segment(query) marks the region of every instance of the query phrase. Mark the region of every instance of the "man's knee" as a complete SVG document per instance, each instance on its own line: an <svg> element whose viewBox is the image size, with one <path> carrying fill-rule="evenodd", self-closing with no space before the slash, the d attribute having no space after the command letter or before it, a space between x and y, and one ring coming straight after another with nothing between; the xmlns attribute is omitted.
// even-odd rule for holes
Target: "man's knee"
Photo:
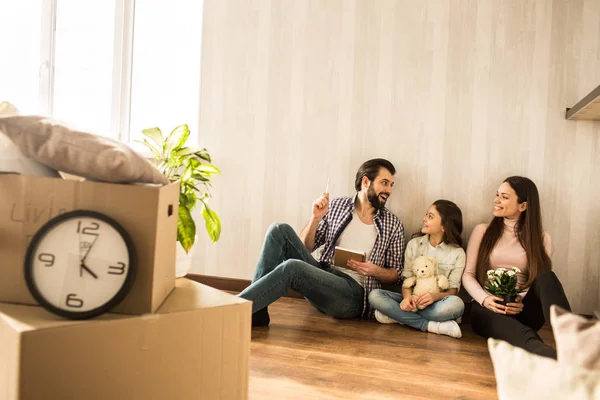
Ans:
<svg viewBox="0 0 600 400"><path fill-rule="evenodd" d="M301 276L308 272L310 268L315 268L303 261L295 259L288 259L281 264L275 269L279 269L281 274L287 277L296 277Z"/></svg>
<svg viewBox="0 0 600 400"><path fill-rule="evenodd" d="M293 228L288 224L284 223L272 223L269 227L267 231L267 236L272 236L276 235L280 236L284 236L290 233L290 232L294 232Z"/></svg>

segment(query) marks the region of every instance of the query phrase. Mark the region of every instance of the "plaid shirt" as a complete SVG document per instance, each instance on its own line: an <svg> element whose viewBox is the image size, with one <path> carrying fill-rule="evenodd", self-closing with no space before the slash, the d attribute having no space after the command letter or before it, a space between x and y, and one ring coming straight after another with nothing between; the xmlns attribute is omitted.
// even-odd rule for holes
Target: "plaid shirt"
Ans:
<svg viewBox="0 0 600 400"><path fill-rule="evenodd" d="M398 274L397 284L401 282L401 274L403 269L404 235L404 228L402 222L391 212L386 208L379 209L373 218L378 234L369 261L384 268L395 268ZM315 249L325 244L319 263L325 265L331 265L336 244L342 232L351 220L356 196L338 198L331 200L329 210L320 222L315 235ZM369 276L365 279L363 307L363 317L373 317L374 311L369 307L368 296L371 291L381 287L381 281Z"/></svg>

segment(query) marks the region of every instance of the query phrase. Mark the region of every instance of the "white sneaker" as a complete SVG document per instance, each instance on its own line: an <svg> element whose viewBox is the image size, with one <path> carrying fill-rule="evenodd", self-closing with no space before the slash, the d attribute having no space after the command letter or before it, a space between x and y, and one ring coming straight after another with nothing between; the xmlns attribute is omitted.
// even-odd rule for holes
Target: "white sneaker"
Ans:
<svg viewBox="0 0 600 400"><path fill-rule="evenodd" d="M448 321L440 322L430 321L427 327L427 331L430 332L442 335L445 335L456 338L462 338L462 332L458 324L453 319Z"/></svg>
<svg viewBox="0 0 600 400"><path fill-rule="evenodd" d="M383 324L389 324L398 323L397 321L389 317L377 310L376 310L374 314L377 321Z"/></svg>

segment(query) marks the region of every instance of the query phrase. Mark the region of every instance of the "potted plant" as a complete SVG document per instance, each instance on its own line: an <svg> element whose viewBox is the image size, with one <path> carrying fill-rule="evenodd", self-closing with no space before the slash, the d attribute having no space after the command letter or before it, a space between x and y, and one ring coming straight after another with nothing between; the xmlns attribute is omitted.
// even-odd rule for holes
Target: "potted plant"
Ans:
<svg viewBox="0 0 600 400"><path fill-rule="evenodd" d="M517 286L519 269L514 267L509 270L505 268L498 268L495 270L487 270L487 277L488 279L485 283L485 289L491 294L498 297L503 298L502 304L506 305L508 303L514 302L519 293Z"/></svg>
<svg viewBox="0 0 600 400"><path fill-rule="evenodd" d="M181 244L181 248L187 257L178 256L177 277L185 275L191 265L191 251L197 237L196 232L196 225L191 213L200 201L202 207L202 215L205 221L205 228L212 242L218 242L221 231L221 222L217 213L208 206L208 200L211 196L209 188L212 187L211 180L212 175L220 173L219 169L211 164L211 157L205 148L200 149L186 146L190 131L188 125L179 125L165 138L160 129L156 127L142 130L145 138L138 142L143 144L152 152L157 169L170 180L180 182L179 209L177 228L177 241ZM181 253L179 247L177 252Z"/></svg>

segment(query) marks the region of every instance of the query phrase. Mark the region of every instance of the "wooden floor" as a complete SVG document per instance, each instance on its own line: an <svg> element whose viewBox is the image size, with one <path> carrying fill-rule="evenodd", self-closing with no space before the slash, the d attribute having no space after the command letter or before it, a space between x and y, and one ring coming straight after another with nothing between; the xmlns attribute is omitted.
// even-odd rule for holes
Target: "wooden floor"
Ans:
<svg viewBox="0 0 600 400"><path fill-rule="evenodd" d="M464 338L458 339L421 332L399 325L386 325L364 320L334 320L313 309L304 299L282 298L270 306L271 327L253 328L252 333L249 399L452 399L496 399L494 372L487 348L486 341L472 332L468 323L461 324ZM547 343L553 343L550 329L545 327L540 334Z"/></svg>

